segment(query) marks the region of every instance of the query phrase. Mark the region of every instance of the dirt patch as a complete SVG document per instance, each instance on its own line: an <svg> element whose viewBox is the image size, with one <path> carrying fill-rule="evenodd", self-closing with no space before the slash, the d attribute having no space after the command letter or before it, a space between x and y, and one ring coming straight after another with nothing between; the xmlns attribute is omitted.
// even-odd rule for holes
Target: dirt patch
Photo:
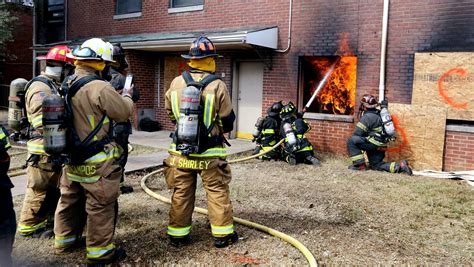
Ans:
<svg viewBox="0 0 474 267"><path fill-rule="evenodd" d="M352 172L347 169L347 159L325 156L321 168L305 165L291 166L283 162L263 162L255 160L232 165L233 178L231 190L235 216L269 226L292 236L302 242L313 253L320 263L327 264L373 265L377 264L470 265L474 259L474 198L473 189L463 181L441 180L369 171L365 172ZM225 249L213 248L207 217L197 214L193 216L192 244L177 250L168 244L165 233L168 219L169 206L146 195L139 187L139 180L143 173L127 176L128 181L135 187L135 193L120 196L120 219L117 227L116 242L127 250L126 263L239 265L246 264L307 265L306 261L302 254L290 245L274 237L240 225L236 227L241 239L237 244ZM59 265L84 263L85 251L79 251L67 256L54 256L51 249L53 240L44 241L18 238L15 244L14 255L17 265ZM170 195L161 175L150 179L149 187L163 195ZM196 202L196 206L206 207L205 194L199 182ZM21 207L21 197L17 197L15 203L17 210Z"/></svg>

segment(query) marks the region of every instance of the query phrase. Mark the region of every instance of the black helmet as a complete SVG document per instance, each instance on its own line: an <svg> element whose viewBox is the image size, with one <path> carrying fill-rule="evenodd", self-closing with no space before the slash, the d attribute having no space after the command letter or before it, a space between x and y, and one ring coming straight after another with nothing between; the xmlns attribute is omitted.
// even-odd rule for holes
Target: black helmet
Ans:
<svg viewBox="0 0 474 267"><path fill-rule="evenodd" d="M283 107L282 101L277 101L279 102L274 102L267 110L267 114L270 116L274 117L275 116L279 116L280 113Z"/></svg>
<svg viewBox="0 0 474 267"><path fill-rule="evenodd" d="M282 119L287 119L291 117L296 114L296 108L294 104L290 101L287 104L282 107L280 115Z"/></svg>
<svg viewBox="0 0 474 267"><path fill-rule="evenodd" d="M113 45L113 60L116 62L111 64L113 68L114 68L120 71L123 70L127 69L129 65L128 64L128 60L127 62L125 51L122 47L120 43L118 43Z"/></svg>
<svg viewBox="0 0 474 267"><path fill-rule="evenodd" d="M199 59L209 57L217 57L216 49L214 45L211 40L210 41L207 37L201 36L200 36L192 42L189 52L187 55L181 55L183 58L188 59Z"/></svg>
<svg viewBox="0 0 474 267"><path fill-rule="evenodd" d="M374 96L367 94L363 95L363 96L361 100L361 103L364 107L368 109L372 109L376 108L377 104L377 100Z"/></svg>

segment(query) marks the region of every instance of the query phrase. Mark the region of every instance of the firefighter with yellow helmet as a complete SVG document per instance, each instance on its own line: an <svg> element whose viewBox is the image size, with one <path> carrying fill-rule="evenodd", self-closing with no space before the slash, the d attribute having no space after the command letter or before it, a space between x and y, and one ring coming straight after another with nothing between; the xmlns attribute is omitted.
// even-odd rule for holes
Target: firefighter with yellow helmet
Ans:
<svg viewBox="0 0 474 267"><path fill-rule="evenodd" d="M27 147L29 155L27 171L27 175L28 179L26 192L18 226L18 232L21 236L42 237L50 237L53 235L52 226L52 221L59 197L59 180L62 174L62 167L60 162L52 162L50 156L45 152L43 136L43 99L51 95L58 94L58 89L65 77L71 73L74 68L72 60L67 58L66 55L70 50L66 45L59 45L50 49L45 57L39 57L38 60L46 60L46 66L45 71L33 79L26 85L25 102L27 116L30 126L31 136L27 143Z"/></svg>
<svg viewBox="0 0 474 267"><path fill-rule="evenodd" d="M229 184L231 180L231 171L226 159L226 151L224 134L232 130L235 117L232 107L231 99L225 83L215 76L216 66L215 58L217 57L215 46L208 38L201 36L192 42L189 53L181 56L186 59L191 70L184 72L173 80L166 94L165 108L172 122L176 124L176 130L169 150L170 156L164 161L166 181L169 188L173 190L169 222L167 232L172 245L180 246L188 243L191 227L197 181L197 174L201 177L207 194L209 217L215 247L221 248L237 241L239 237L234 229L232 216L233 212L229 194Z"/></svg>
<svg viewBox="0 0 474 267"><path fill-rule="evenodd" d="M115 246L113 241L116 219L117 199L120 193L119 187L122 169L118 162L123 151L121 147L112 140L111 122L126 122L133 113L132 89L123 90L121 96L109 83L98 76L105 66L113 62L112 56L113 46L98 38L91 38L75 48L69 56L75 60L76 69L75 74L69 77L63 85L66 92L66 109L72 113L71 133L68 137L69 162L65 168L65 174L60 182L61 195L55 215L55 251L59 254L69 252L80 245L82 233L86 223L86 247L88 264L106 264L118 261L125 257L125 251L121 248Z"/></svg>

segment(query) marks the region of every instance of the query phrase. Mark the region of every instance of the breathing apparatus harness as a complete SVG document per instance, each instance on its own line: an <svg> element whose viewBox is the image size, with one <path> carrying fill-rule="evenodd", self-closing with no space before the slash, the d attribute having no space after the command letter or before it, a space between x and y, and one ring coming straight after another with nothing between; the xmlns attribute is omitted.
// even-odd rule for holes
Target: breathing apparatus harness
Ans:
<svg viewBox="0 0 474 267"><path fill-rule="evenodd" d="M213 74L209 74L200 81L195 81L187 70L182 75L187 85L182 92L180 101L179 118L176 118L177 122L176 132L172 136L173 140L176 145L176 150L185 156L196 153L201 153L210 148L223 143L224 142L229 145L223 135L214 136L210 136L212 130L215 126L216 122L214 120L209 127L205 126L203 118L204 114L204 106L201 98L203 89L209 84L219 78Z"/></svg>
<svg viewBox="0 0 474 267"><path fill-rule="evenodd" d="M67 155L67 160L70 165L79 165L89 158L103 150L105 145L111 142L113 138L112 135L113 132L111 128L108 135L98 141L92 141L93 137L97 134L102 127L107 115L104 115L92 131L81 141L73 123L74 116L72 106L72 97L84 86L90 82L97 80L104 80L95 75L86 76L81 78L76 81L77 77L75 74L65 79L62 85L62 89L65 95L65 118L63 122L67 130L66 133L66 146L65 151ZM71 86L69 86L70 82L73 82ZM113 127L111 123L109 127Z"/></svg>

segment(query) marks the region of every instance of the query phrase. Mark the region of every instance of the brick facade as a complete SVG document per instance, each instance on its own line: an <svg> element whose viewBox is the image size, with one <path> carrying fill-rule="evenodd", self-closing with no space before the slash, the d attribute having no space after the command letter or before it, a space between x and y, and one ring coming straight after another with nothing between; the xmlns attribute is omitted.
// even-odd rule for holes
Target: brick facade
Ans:
<svg viewBox="0 0 474 267"><path fill-rule="evenodd" d="M461 132L451 131L447 131L446 136L444 156L444 165L443 169L446 171L453 171L474 170L474 133Z"/></svg>
<svg viewBox="0 0 474 267"><path fill-rule="evenodd" d="M343 32L347 33L350 50L358 57L356 99L367 93L378 95L383 0L307 0L293 2L292 46L289 52L284 54L273 52L271 69L266 67L264 72L262 113L272 102L280 100L298 102L299 61L301 56L335 56ZM287 44L288 15L289 1L279 0L270 1L262 0L248 1L206 0L202 11L168 14L168 1L143 0L142 17L114 20L115 1L68 0L68 39L104 36L164 32L173 32L277 26L279 30L278 46L283 49ZM391 1L387 53L386 96L389 102L410 104L413 78L414 53L422 51L474 51L474 17L472 13L474 2L470 0L426 0L418 1L399 0ZM164 111L164 93L171 79L178 74L176 63L180 64L176 54L129 51L132 71L137 76L136 85L142 89L142 100L137 108L153 108L157 119L167 130L172 128ZM346 153L345 140L351 135L354 123L317 120L309 120L313 130L308 136L318 150L342 154ZM231 92L232 69L236 60L249 57L258 58L250 52L225 52L226 57L218 62L218 72L226 73L225 80ZM90 19L84 19L83 14L88 14Z"/></svg>

